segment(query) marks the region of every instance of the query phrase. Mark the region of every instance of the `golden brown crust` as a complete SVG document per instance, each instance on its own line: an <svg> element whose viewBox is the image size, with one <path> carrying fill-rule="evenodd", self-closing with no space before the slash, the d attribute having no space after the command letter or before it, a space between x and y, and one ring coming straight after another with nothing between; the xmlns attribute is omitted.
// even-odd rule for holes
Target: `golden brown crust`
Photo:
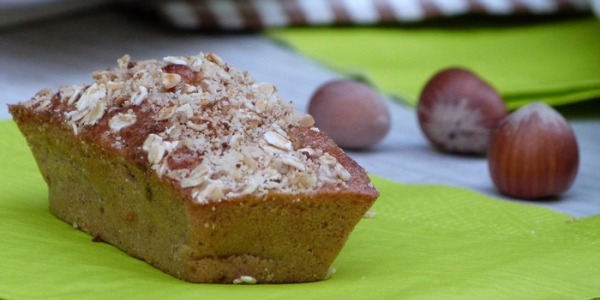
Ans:
<svg viewBox="0 0 600 300"><path fill-rule="evenodd" d="M200 153L189 147L174 147L153 163L152 150L148 145L153 135L173 138L163 132L173 125L171 120L156 118L158 109L147 99L142 101L145 105L124 106L119 97L133 98L134 94L121 94L107 100L105 111L100 118L91 118L92 110L82 119L92 122L87 124L68 121L79 100L69 103L70 95L43 91L27 103L9 106L10 111L29 144L42 174L48 185L51 212L76 227L93 235L96 239L108 242L174 276L193 282L231 283L235 281L257 281L261 283L303 282L320 280L326 277L330 265L341 249L351 231L378 196L364 170L305 118L291 116L284 127L264 127L257 143L252 140L242 142L239 151L248 145L266 148L278 146L275 152L257 152L257 161L267 161L260 167L279 172L273 182L260 181L258 185L271 184L269 188L259 187L239 191L222 185L215 198L194 190L209 187L195 181L194 172L203 161L219 158L207 153ZM213 173L214 169L202 170L211 174L206 180L240 183L252 182L264 175L261 170L227 174L238 181ZM245 157L227 152L232 146L224 145L212 150L241 160L232 168L240 168ZM155 167L161 164L168 165L168 171L187 170L183 179L170 176ZM171 91L153 91L150 86L147 93L153 97L174 97ZM218 60L215 56L204 56L205 61ZM185 80L192 81L190 73L182 73ZM214 109L229 109L213 103ZM210 134L228 134L217 130Z"/></svg>

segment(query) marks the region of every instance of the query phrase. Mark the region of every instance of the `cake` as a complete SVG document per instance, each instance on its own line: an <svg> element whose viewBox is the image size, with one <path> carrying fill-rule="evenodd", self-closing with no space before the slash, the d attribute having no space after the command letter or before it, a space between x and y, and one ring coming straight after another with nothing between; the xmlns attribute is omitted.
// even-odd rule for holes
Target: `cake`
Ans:
<svg viewBox="0 0 600 300"><path fill-rule="evenodd" d="M31 150L48 187L50 212L78 229L90 234L94 240L107 242L169 274L187 281L199 283L288 283L318 281L327 277L332 263L341 250L354 227L379 196L364 169L343 152L327 135L314 126L312 117L295 111L292 103L283 99L272 84L257 82L249 75L225 64L220 57L211 52L192 56L169 56L159 60L133 61L126 55L119 59L116 67L92 73L93 81L88 84L64 85L57 90L43 89L30 100L8 107Z"/></svg>

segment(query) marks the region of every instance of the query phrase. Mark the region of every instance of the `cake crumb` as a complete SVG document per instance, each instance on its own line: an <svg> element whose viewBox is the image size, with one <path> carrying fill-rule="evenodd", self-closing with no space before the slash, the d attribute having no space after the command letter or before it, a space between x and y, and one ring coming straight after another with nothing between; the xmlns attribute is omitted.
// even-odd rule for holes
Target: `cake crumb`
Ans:
<svg viewBox="0 0 600 300"><path fill-rule="evenodd" d="M363 217L364 218L368 219L372 219L375 218L376 214L376 212L372 209L368 209L370 210L367 210Z"/></svg>
<svg viewBox="0 0 600 300"><path fill-rule="evenodd" d="M233 284L256 284L257 282L257 281L254 277L245 275L243 275L233 280Z"/></svg>
<svg viewBox="0 0 600 300"><path fill-rule="evenodd" d="M332 277L336 272L337 271L334 267L330 267L328 270L326 275L324 279L328 279Z"/></svg>
<svg viewBox="0 0 600 300"><path fill-rule="evenodd" d="M568 218L565 221L566 224L574 223L580 220L578 219L580 218L572 216Z"/></svg>

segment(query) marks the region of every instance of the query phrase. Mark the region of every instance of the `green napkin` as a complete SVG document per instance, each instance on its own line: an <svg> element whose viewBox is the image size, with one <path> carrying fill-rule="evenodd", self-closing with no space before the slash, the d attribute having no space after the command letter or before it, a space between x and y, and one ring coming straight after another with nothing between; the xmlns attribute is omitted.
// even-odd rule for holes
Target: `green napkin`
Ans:
<svg viewBox="0 0 600 300"><path fill-rule="evenodd" d="M7 299L320 299L479 299L589 299L600 295L600 229L600 216L577 220L566 215L538 207L493 199L468 190L438 186L405 185L378 178L372 178L382 195L374 207L376 215L359 223L334 265L337 271L331 279L317 283L255 286L192 284L171 277L105 243L92 243L92 238L51 215L47 208L46 187L23 139L12 122L0 122L0 236L0 299Z"/></svg>
<svg viewBox="0 0 600 300"><path fill-rule="evenodd" d="M463 66L473 70L498 89L511 109L533 100L540 100L555 105L600 97L600 21L591 18L565 19L543 22L503 22L502 26L489 24L446 22L439 25L427 25L407 27L345 27L299 28L271 30L269 35L341 72L365 77L384 92L394 95L414 106L426 81L437 71L450 66Z"/></svg>

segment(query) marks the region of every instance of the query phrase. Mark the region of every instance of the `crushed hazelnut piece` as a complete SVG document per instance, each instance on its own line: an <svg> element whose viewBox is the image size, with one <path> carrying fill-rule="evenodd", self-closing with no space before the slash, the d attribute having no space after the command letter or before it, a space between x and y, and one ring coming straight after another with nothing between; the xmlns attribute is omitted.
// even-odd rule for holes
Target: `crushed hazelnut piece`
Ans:
<svg viewBox="0 0 600 300"><path fill-rule="evenodd" d="M299 121L300 125L304 127L311 127L315 124L315 120L314 119L311 115L307 114L307 115L302 116Z"/></svg>
<svg viewBox="0 0 600 300"><path fill-rule="evenodd" d="M177 86L181 81L182 79L180 75L179 74L167 73L163 73L162 76L162 83L164 88L168 90L173 88Z"/></svg>
<svg viewBox="0 0 600 300"><path fill-rule="evenodd" d="M267 143L272 146L285 151L289 151L292 150L292 142L280 134L272 131L271 131L264 133L264 137Z"/></svg>
<svg viewBox="0 0 600 300"><path fill-rule="evenodd" d="M112 117L109 122L109 127L114 131L118 131L135 123L137 119L135 115L131 113L118 113L118 114Z"/></svg>

